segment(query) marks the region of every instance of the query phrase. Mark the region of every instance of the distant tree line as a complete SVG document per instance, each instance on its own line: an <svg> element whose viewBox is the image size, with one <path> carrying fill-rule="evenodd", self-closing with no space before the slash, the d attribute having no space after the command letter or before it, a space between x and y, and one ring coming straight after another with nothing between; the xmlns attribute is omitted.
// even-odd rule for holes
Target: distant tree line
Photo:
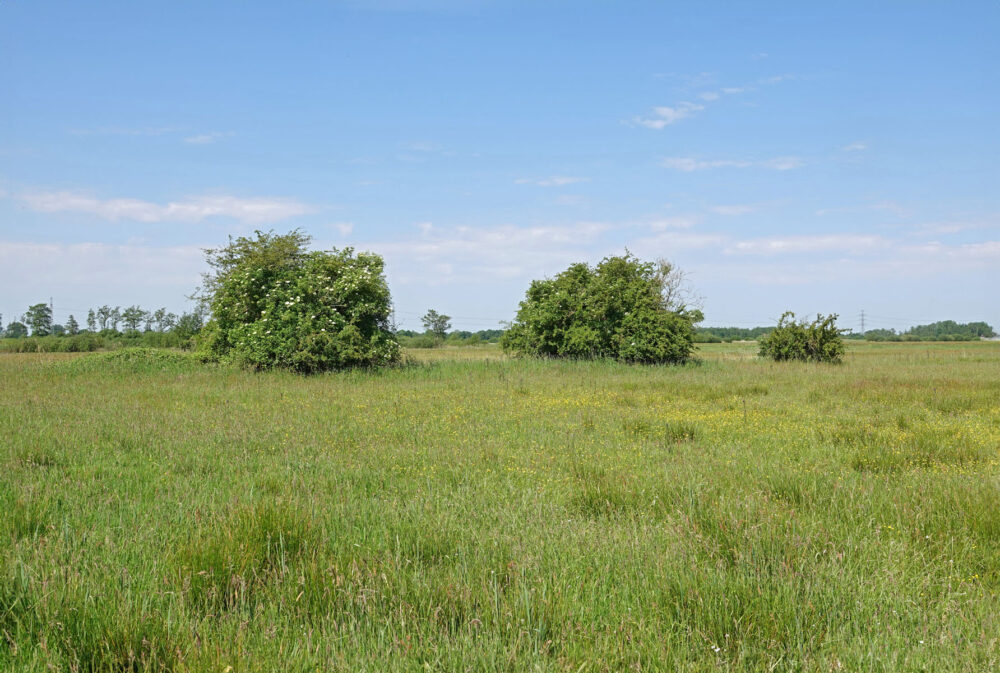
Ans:
<svg viewBox="0 0 1000 673"><path fill-rule="evenodd" d="M755 341L762 337L774 329L774 326L768 327L755 327L751 328L731 327L696 327L694 339L696 343L717 343L737 341Z"/></svg>
<svg viewBox="0 0 1000 673"><path fill-rule="evenodd" d="M843 334L845 339L876 341L972 341L996 336L994 329L985 322L972 322L963 324L948 320L916 326L902 332L891 329L877 329ZM696 327L695 343L717 343L737 341L759 341L776 328L772 326L747 328L735 327Z"/></svg>
<svg viewBox="0 0 1000 673"><path fill-rule="evenodd" d="M135 305L124 308L105 305L89 310L83 327L72 313L63 324L54 323L51 305L40 303L28 307L25 313L5 326L0 314L0 336L5 338L0 351L32 352L87 351L131 345L187 348L205 325L206 312L200 307L178 315L163 308L147 310Z"/></svg>
<svg viewBox="0 0 1000 673"><path fill-rule="evenodd" d="M498 329L491 330L480 330L475 332L463 330L456 330L446 333L443 338L429 330L424 332L419 332L411 330L397 330L396 335L401 345L410 348L432 348L444 345L459 346L465 345L469 346L483 344L497 344L506 330Z"/></svg>
<svg viewBox="0 0 1000 673"><path fill-rule="evenodd" d="M936 322L926 325L919 325L902 332L897 332L893 329L882 329L868 330L863 333L849 335L849 338L871 341L892 341L896 342L915 341L975 341L996 336L994 329L985 322L958 323L950 320Z"/></svg>

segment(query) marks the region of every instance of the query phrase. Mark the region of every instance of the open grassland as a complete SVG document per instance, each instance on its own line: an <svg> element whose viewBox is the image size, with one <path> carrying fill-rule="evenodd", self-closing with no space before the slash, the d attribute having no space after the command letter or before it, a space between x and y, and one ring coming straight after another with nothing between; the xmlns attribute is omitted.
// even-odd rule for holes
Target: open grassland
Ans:
<svg viewBox="0 0 1000 673"><path fill-rule="evenodd" d="M352 372L307 378L206 367L182 355L4 355L0 365L0 670L155 671L690 671L715 670L980 671L1000 669L1000 344L853 344L843 366L775 364L757 360L752 343L702 347L700 365L650 368L611 363L510 361L490 347L416 352L413 366L378 373Z"/></svg>

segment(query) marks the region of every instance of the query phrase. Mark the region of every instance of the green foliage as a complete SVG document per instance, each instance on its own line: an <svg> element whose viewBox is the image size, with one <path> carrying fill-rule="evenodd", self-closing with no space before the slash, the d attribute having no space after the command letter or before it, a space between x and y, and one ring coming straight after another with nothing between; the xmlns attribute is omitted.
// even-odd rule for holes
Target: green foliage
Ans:
<svg viewBox="0 0 1000 673"><path fill-rule="evenodd" d="M825 317L818 315L813 323L796 322L794 312L788 311L783 314L776 328L759 340L760 346L759 355L778 361L797 360L804 361L838 363L842 361L845 349L840 330L835 325L837 314L832 314Z"/></svg>
<svg viewBox="0 0 1000 673"><path fill-rule="evenodd" d="M104 347L105 341L102 337L88 333L71 336L58 336L52 335L43 337L17 338L11 338L0 340L0 352L17 353L64 352L85 352L94 351Z"/></svg>
<svg viewBox="0 0 1000 673"><path fill-rule="evenodd" d="M693 351L694 324L703 318L700 312L668 298L668 294L676 295L676 286L672 286L675 271L669 265L643 262L628 254L623 256L606 258L595 267L582 263L575 264L552 279L533 281L510 329L500 340L505 351L520 355L583 358L608 358L641 363L674 363L686 360Z"/></svg>
<svg viewBox="0 0 1000 673"><path fill-rule="evenodd" d="M408 348L434 348L442 345L455 346L471 346L489 344L497 344L506 330L492 329L490 330L480 330L475 332L464 330L456 330L449 333L443 342L432 336L410 330L397 330L396 335L401 346Z"/></svg>
<svg viewBox="0 0 1000 673"><path fill-rule="evenodd" d="M944 320L925 325L914 326L905 332L899 333L892 329L876 329L866 331L863 336L866 340L873 341L975 341L981 338L989 338L997 335L994 330L989 324L982 322L972 322L963 324L950 320Z"/></svg>
<svg viewBox="0 0 1000 673"><path fill-rule="evenodd" d="M180 373L194 371L204 367L199 355L172 350L139 347L137 348L123 348L119 350L89 354L60 363L63 370L75 374L102 372L133 374L163 372Z"/></svg>
<svg viewBox="0 0 1000 673"><path fill-rule="evenodd" d="M205 348L214 356L258 369L277 367L308 373L347 367L384 365L397 361L401 349L389 328L390 294L384 278L382 257L367 253L354 254L353 249L308 252L309 237L297 231L282 235L257 231L255 237L239 237L222 248L206 251L213 273L205 276L204 293L213 318L206 328Z"/></svg>
<svg viewBox="0 0 1000 673"><path fill-rule="evenodd" d="M751 328L729 327L697 327L695 333L695 343L714 343L738 341L753 341L757 340L773 329L773 327L757 327Z"/></svg>
<svg viewBox="0 0 1000 673"><path fill-rule="evenodd" d="M43 303L39 303L29 307L25 315L25 321L30 328L33 336L45 336L51 333L53 320L51 307L47 304Z"/></svg>
<svg viewBox="0 0 1000 673"><path fill-rule="evenodd" d="M176 329L168 332L132 332L124 334L110 330L100 333L83 332L72 336L67 335L23 338L8 338L0 339L0 352L32 353L47 352L87 352L101 350L113 350L132 347L170 348L190 349L192 345L192 335Z"/></svg>
<svg viewBox="0 0 1000 673"><path fill-rule="evenodd" d="M141 323L147 319L147 312L138 306L134 305L123 310L121 314L126 331L131 332L138 331Z"/></svg>
<svg viewBox="0 0 1000 673"><path fill-rule="evenodd" d="M400 345L407 348L421 348L419 349L435 348L442 345L441 341L430 335L425 334L409 337L405 336L399 337Z"/></svg>
<svg viewBox="0 0 1000 673"><path fill-rule="evenodd" d="M12 339L20 339L28 336L28 329L26 325L19 321L15 321L8 324L7 328L4 334L5 338Z"/></svg>
<svg viewBox="0 0 1000 673"><path fill-rule="evenodd" d="M443 340L447 337L447 332L451 327L450 316L439 313L431 308L421 319L421 321L427 332L438 340Z"/></svg>

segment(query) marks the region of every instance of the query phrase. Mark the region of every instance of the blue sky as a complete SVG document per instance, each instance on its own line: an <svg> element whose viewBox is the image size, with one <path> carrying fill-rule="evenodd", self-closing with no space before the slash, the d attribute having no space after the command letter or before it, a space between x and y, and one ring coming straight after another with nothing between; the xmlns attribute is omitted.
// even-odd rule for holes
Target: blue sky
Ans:
<svg viewBox="0 0 1000 673"><path fill-rule="evenodd" d="M399 320L412 329L429 307L452 315L457 328L483 329L512 318L530 280L628 249L644 259L669 258L686 271L711 325L770 325L783 311L841 313L841 325L856 328L863 308L868 327L903 327L939 319L984 320L1000 327L1000 133L1000 5L994 2L756 3L399 1L311 2L72 2L5 0L0 8L0 263L5 271L0 306L6 324L34 302L54 300L57 321L102 304L183 310L205 267L201 250L257 229L304 229L319 247L350 246L383 254Z"/></svg>

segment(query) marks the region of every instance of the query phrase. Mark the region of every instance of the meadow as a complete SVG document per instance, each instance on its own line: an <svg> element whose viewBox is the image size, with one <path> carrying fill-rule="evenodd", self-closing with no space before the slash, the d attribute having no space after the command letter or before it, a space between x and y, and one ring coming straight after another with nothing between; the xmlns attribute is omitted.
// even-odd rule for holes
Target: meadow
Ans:
<svg viewBox="0 0 1000 673"><path fill-rule="evenodd" d="M303 377L279 372L253 373L203 364L178 351L0 355L0 670L9 671L738 671L987 671L1000 667L1000 343L851 344L843 366L763 362L752 344L704 345L697 364L661 368L597 362L509 360L493 346L412 351L407 367Z"/></svg>

